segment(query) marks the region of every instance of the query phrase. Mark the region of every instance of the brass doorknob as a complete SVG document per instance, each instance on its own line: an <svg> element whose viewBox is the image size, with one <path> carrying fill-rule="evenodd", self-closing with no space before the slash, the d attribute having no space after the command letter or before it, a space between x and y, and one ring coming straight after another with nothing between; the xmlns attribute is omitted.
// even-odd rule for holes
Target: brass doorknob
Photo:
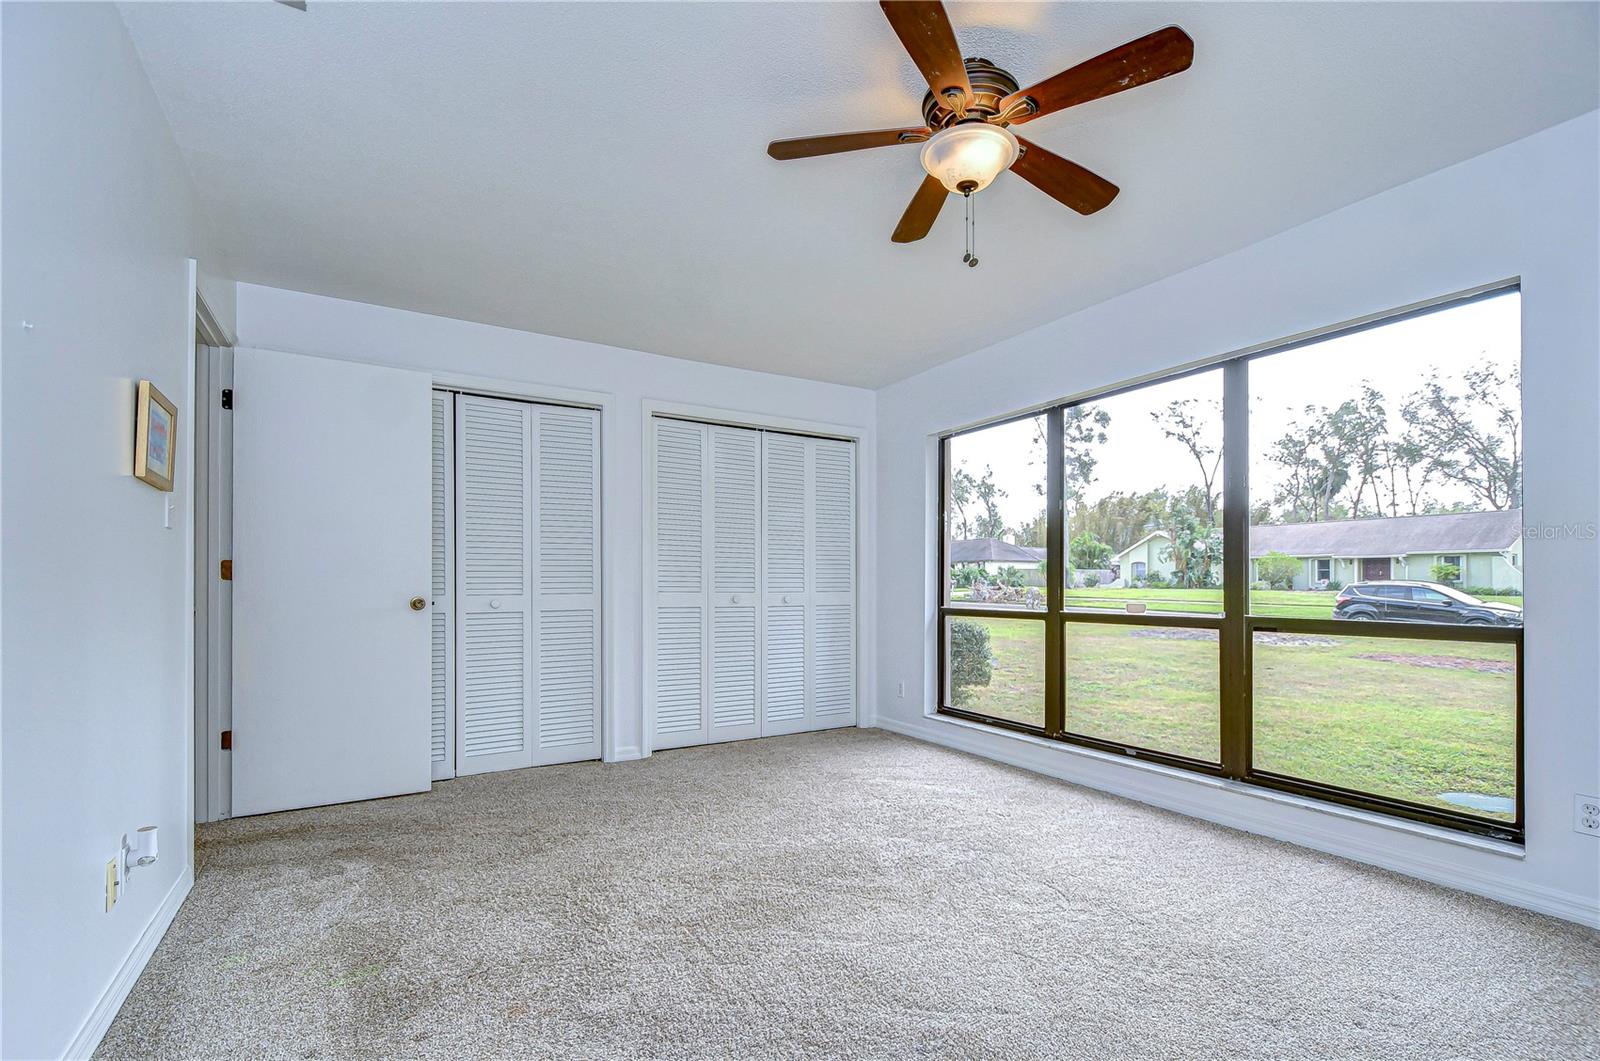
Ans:
<svg viewBox="0 0 1600 1061"><path fill-rule="evenodd" d="M422 596L412 597L409 603L410 607L413 611L422 611L426 606L426 601Z"/></svg>

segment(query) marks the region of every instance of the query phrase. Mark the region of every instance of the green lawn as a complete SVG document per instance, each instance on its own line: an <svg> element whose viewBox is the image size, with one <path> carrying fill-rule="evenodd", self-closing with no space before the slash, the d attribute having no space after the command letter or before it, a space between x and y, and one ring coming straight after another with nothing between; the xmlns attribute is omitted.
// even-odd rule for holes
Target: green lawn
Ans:
<svg viewBox="0 0 1600 1061"><path fill-rule="evenodd" d="M1222 614L1222 592L1221 588L1203 589L1116 589L1096 587L1064 590L1064 606L1068 608L1090 608L1124 611L1129 602L1142 603L1148 612L1203 614ZM1306 618L1330 618L1337 593L1332 591L1252 590L1250 594L1251 613L1260 616ZM1521 605L1523 598L1512 596L1492 596L1481 599ZM969 591L957 588L951 595L954 601L967 601Z"/></svg>
<svg viewBox="0 0 1600 1061"><path fill-rule="evenodd" d="M1255 764L1261 769L1436 806L1464 809L1440 798L1444 792L1512 798L1515 794L1515 661L1513 645L1361 637L1261 634L1253 653ZM1210 631L1072 624L1067 639L1068 731L1213 761L1219 757L1217 641ZM1043 725L1043 623L1036 620L962 618L989 628L993 671L989 683L960 690L959 706L989 715Z"/></svg>

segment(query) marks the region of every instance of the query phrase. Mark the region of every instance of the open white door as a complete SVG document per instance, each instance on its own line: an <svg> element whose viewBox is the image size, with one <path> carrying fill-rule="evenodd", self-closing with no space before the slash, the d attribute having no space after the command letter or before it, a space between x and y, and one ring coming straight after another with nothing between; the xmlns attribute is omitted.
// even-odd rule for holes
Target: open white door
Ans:
<svg viewBox="0 0 1600 1061"><path fill-rule="evenodd" d="M430 619L426 609L430 585L430 378L422 373L272 352L243 351L236 355L234 417L233 815L237 816L423 791L430 787Z"/></svg>

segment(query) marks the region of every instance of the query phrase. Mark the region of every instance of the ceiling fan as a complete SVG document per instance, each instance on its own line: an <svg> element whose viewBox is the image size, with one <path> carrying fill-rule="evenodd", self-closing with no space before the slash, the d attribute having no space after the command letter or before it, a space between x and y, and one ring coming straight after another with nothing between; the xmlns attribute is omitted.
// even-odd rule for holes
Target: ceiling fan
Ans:
<svg viewBox="0 0 1600 1061"><path fill-rule="evenodd" d="M1170 26L1122 45L1021 90L1012 74L984 58L963 58L944 7L938 0L881 0L887 20L930 86L922 104L923 126L774 140L767 149L772 159L785 160L899 144L922 143L921 162L927 174L892 234L892 241L906 244L926 237L950 192L968 199L968 265L978 264L972 249L972 197L1008 168L1058 201L1084 215L1103 209L1120 191L1107 180L1014 134L1012 126L1185 71L1193 61L1193 41L1183 30Z"/></svg>

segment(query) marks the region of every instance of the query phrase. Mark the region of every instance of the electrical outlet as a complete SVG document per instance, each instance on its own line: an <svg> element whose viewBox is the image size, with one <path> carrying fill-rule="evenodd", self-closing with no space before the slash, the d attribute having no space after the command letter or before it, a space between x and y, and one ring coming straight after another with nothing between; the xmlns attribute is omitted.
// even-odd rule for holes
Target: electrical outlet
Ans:
<svg viewBox="0 0 1600 1061"><path fill-rule="evenodd" d="M906 693L904 680L897 683L897 697L903 699L905 698Z"/></svg>
<svg viewBox="0 0 1600 1061"><path fill-rule="evenodd" d="M1581 833L1600 836L1600 797L1579 794L1575 797L1574 812L1574 830Z"/></svg>
<svg viewBox="0 0 1600 1061"><path fill-rule="evenodd" d="M118 859L113 859L106 864L106 885L105 908L106 912L110 912L117 903L119 890Z"/></svg>

